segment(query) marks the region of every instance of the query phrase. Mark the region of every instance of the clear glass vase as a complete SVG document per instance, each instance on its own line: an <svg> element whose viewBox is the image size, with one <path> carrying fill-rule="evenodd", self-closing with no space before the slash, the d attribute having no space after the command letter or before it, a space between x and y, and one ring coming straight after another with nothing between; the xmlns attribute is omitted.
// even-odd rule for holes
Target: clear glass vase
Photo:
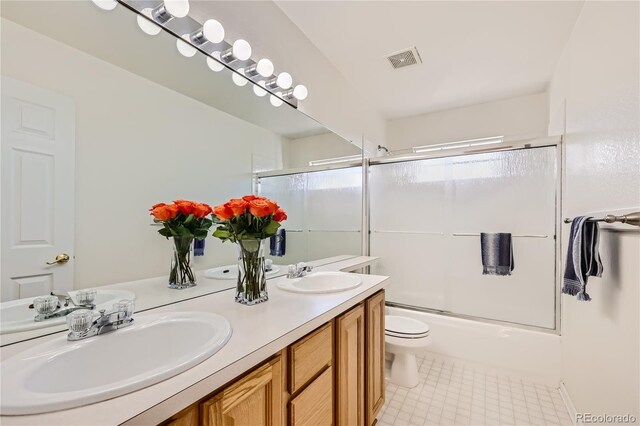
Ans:
<svg viewBox="0 0 640 426"><path fill-rule="evenodd" d="M257 304L268 300L268 295L266 285L265 256L265 240L255 239L237 241L238 257L238 276L236 294L236 301L242 304L249 305Z"/></svg>
<svg viewBox="0 0 640 426"><path fill-rule="evenodd" d="M191 268L191 259L194 237L188 237L174 236L173 255L171 261L171 267L168 284L168 288L175 289L183 289L196 286L196 282L194 274Z"/></svg>

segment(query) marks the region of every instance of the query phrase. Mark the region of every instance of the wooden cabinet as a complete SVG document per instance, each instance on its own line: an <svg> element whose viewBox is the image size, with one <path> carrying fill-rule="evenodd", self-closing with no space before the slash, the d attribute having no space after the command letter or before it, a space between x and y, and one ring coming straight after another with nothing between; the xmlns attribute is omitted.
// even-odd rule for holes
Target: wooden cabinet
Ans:
<svg viewBox="0 0 640 426"><path fill-rule="evenodd" d="M213 397L201 403L200 409L202 418L202 424L206 426L246 426L265 425L274 426L283 424L282 401L283 396L282 379L282 365L281 356L279 355L273 359L250 373L243 378L225 388Z"/></svg>
<svg viewBox="0 0 640 426"><path fill-rule="evenodd" d="M338 426L360 426L365 424L365 311L364 304L361 303L351 310L336 319L336 420Z"/></svg>
<svg viewBox="0 0 640 426"><path fill-rule="evenodd" d="M260 425L279 426L333 426L371 426L384 402L384 291L380 291L365 301L313 331L256 368L207 397L163 422L162 426L256 426Z"/></svg>
<svg viewBox="0 0 640 426"><path fill-rule="evenodd" d="M365 302L366 326L366 352L365 356L366 370L366 425L372 425L377 415L384 404L385 388L384 368L385 358L385 330L384 326L385 312L385 295L383 291L371 297Z"/></svg>
<svg viewBox="0 0 640 426"><path fill-rule="evenodd" d="M176 414L161 424L163 426L199 426L199 415L198 404L195 404Z"/></svg>
<svg viewBox="0 0 640 426"><path fill-rule="evenodd" d="M289 412L289 424L292 426L329 426L333 425L333 370L329 366L326 370L298 395L291 400Z"/></svg>
<svg viewBox="0 0 640 426"><path fill-rule="evenodd" d="M333 356L333 343L332 322L330 322L293 344L289 348L289 393L294 394L301 389L313 378L326 367L332 364Z"/></svg>

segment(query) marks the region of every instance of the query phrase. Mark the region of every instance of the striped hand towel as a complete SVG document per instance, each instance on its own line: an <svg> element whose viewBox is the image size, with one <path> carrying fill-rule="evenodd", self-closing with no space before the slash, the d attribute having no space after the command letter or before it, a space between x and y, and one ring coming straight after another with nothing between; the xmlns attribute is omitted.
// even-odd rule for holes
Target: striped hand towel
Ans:
<svg viewBox="0 0 640 426"><path fill-rule="evenodd" d="M599 241L599 230L597 222L588 222L589 217L584 217L580 216L575 218L572 223L569 239L563 283L562 293L572 295L577 295L577 299L583 301L588 301L592 299L586 292L586 287L589 276L602 277L603 268L598 249Z"/></svg>
<svg viewBox="0 0 640 426"><path fill-rule="evenodd" d="M481 250L483 269L483 275L496 275L505 276L510 275L514 268L514 263L512 243L512 235L509 233L481 233Z"/></svg>

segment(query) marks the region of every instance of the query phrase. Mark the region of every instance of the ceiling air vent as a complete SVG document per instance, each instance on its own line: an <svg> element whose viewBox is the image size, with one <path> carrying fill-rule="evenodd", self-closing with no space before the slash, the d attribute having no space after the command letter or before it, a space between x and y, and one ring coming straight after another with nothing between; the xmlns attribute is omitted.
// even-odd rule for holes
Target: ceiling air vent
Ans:
<svg viewBox="0 0 640 426"><path fill-rule="evenodd" d="M387 55L387 58L389 62L394 69L397 69L418 64L423 62L418 51L416 47L412 47Z"/></svg>

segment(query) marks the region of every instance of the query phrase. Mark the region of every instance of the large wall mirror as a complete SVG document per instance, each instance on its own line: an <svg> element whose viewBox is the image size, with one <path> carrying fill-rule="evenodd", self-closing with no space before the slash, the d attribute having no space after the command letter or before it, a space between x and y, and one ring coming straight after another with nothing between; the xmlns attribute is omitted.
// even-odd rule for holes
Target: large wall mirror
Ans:
<svg viewBox="0 0 640 426"><path fill-rule="evenodd" d="M154 36L143 33L137 23L136 7L158 5L158 1L120 2L114 10L104 11L89 1L3 1L1 26L2 60L2 285L1 340L3 345L66 328L64 319L34 324L33 298L53 292L64 294L92 288L99 290L95 303L106 305L133 292L138 311L234 287L234 279L206 279L204 271L236 263L236 247L207 237L204 255L193 258L199 285L187 290L166 289L172 243L159 235L147 211L153 204L188 198L214 205L255 191L274 198L288 211L286 252L271 258L276 265L360 255L361 176L359 168L343 166L357 163L360 152L358 141L347 141L287 103L274 107L267 96L256 96L252 82L240 87L232 81L233 70L222 66L215 70L208 66L206 49L184 58L176 48L176 34L164 29ZM349 214L338 219L327 201L341 199L350 202ZM61 253L69 254L69 262L49 265ZM345 157L339 169L325 160Z"/></svg>

